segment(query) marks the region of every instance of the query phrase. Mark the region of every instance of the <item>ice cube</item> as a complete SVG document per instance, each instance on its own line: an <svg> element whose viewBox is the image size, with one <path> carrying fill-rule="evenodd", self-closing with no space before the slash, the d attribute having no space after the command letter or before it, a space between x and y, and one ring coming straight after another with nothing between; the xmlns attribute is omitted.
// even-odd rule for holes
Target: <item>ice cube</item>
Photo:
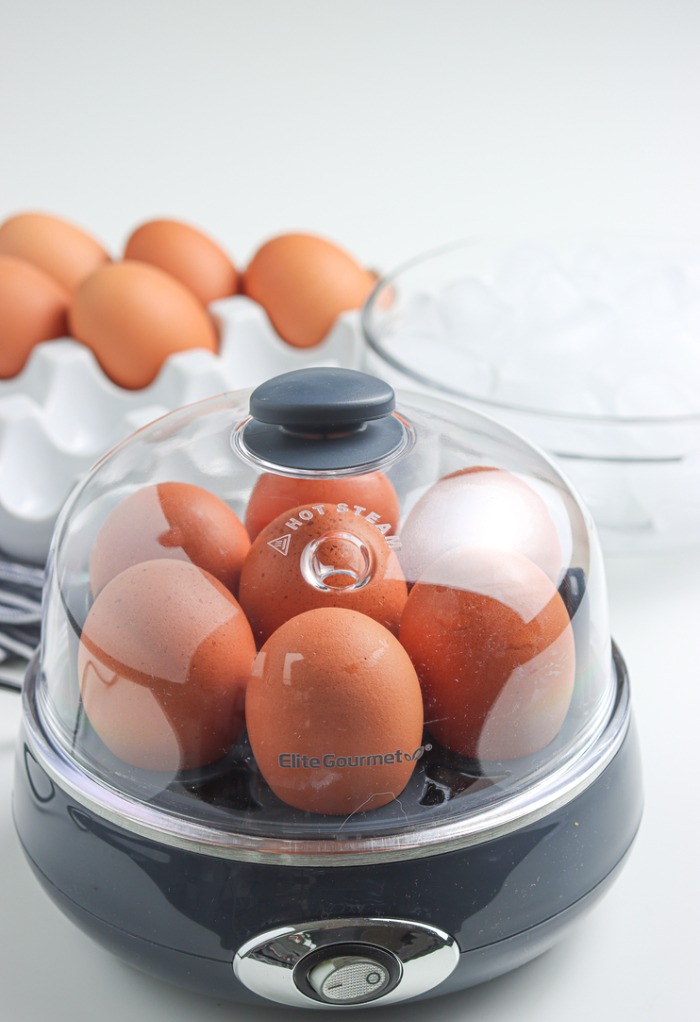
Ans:
<svg viewBox="0 0 700 1022"><path fill-rule="evenodd" d="M606 406L596 393L595 384L591 385L590 380L582 379L580 372L570 368L569 362L562 360L552 364L544 374L533 361L527 362L513 358L501 364L491 391L493 400L546 413L555 413L565 415L594 416L606 413ZM559 419L552 423L553 439L566 431L570 437L569 425L559 425ZM577 443L583 439L577 432Z"/></svg>
<svg viewBox="0 0 700 1022"><path fill-rule="evenodd" d="M614 273L612 269L609 251L603 246L599 244L594 245L589 243L578 247L570 257L568 266L571 276L576 282L582 294L586 299L606 302L610 302L614 288Z"/></svg>
<svg viewBox="0 0 700 1022"><path fill-rule="evenodd" d="M453 348L448 354L434 351L429 370L430 376L450 389L466 396L480 399L489 398L492 392L496 375L493 360L484 357L466 348Z"/></svg>
<svg viewBox="0 0 700 1022"><path fill-rule="evenodd" d="M433 377L433 370L442 360L439 353L445 351L445 338L439 333L435 334L418 326L406 325L390 330L382 339L382 347L403 366L423 376Z"/></svg>
<svg viewBox="0 0 700 1022"><path fill-rule="evenodd" d="M525 326L532 350L538 353L542 358L560 354L572 360L572 368L576 367L575 359L582 365L594 354L602 355L606 350L609 354L611 346L616 345L617 323L612 309L604 303L592 302L579 302L573 311L555 322L547 324L532 323Z"/></svg>
<svg viewBox="0 0 700 1022"><path fill-rule="evenodd" d="M611 242L584 243L572 252L567 262L569 271L587 297L611 302L628 287L641 279L652 278L669 267L669 261L658 252L652 250L646 245L638 245L632 242Z"/></svg>
<svg viewBox="0 0 700 1022"><path fill-rule="evenodd" d="M686 303L683 326L693 335L696 343L700 346L700 294L696 295L690 295Z"/></svg>
<svg viewBox="0 0 700 1022"><path fill-rule="evenodd" d="M494 290L496 297L508 304L518 306L529 292L534 288L540 277L559 270L559 263L552 250L543 245L527 244L512 249L504 255L494 272Z"/></svg>
<svg viewBox="0 0 700 1022"><path fill-rule="evenodd" d="M572 414L599 415L611 411L609 377L624 375L625 359L615 348L614 318L608 308L595 302L580 306L577 313L553 325L538 327L531 325L521 331L498 366L493 393L497 399L544 410Z"/></svg>
<svg viewBox="0 0 700 1022"><path fill-rule="evenodd" d="M507 310L503 302L499 300L493 290L481 281L473 277L468 277L463 279L454 281L442 288L438 296L443 321L448 331L459 335L465 332L470 335L475 331L492 333L500 328L507 317Z"/></svg>
<svg viewBox="0 0 700 1022"><path fill-rule="evenodd" d="M665 332L670 329L676 329L682 321L687 292L682 272L677 267L669 267L663 271L641 278L628 286L621 296L621 312L630 324L644 332L655 331Z"/></svg>
<svg viewBox="0 0 700 1022"><path fill-rule="evenodd" d="M551 323L577 313L583 307L583 298L579 289L569 275L557 268L552 268L547 272L543 272L533 281L532 285L522 297L518 310L519 318L526 323Z"/></svg>
<svg viewBox="0 0 700 1022"><path fill-rule="evenodd" d="M411 296L397 319L391 323L390 331L408 331L435 336L440 336L443 331L443 324L439 300L437 296L429 293L420 292Z"/></svg>

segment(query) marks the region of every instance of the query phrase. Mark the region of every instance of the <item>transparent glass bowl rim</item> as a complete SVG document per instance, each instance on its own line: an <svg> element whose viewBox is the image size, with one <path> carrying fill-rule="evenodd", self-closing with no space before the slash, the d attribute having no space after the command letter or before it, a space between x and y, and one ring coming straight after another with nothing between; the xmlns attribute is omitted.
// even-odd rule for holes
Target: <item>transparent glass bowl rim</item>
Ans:
<svg viewBox="0 0 700 1022"><path fill-rule="evenodd" d="M450 254L477 248L487 240L476 237L463 237L425 251L403 262L379 277L361 309L360 321L363 337L369 347L379 358L406 377L453 400L467 401L483 408L517 413L541 420L580 422L585 425L615 427L638 426L658 427L684 425L700 425L700 412L668 416L621 415L586 413L570 413L499 401L451 387L446 383L421 373L386 350L374 327L375 309L385 291L411 271ZM517 235L489 239L489 245L500 242L503 252L520 245L594 244L600 242L629 246L639 244L648 247L655 244L662 246L695 247L700 255L700 240L687 237L657 239L635 235L549 235L544 237Z"/></svg>

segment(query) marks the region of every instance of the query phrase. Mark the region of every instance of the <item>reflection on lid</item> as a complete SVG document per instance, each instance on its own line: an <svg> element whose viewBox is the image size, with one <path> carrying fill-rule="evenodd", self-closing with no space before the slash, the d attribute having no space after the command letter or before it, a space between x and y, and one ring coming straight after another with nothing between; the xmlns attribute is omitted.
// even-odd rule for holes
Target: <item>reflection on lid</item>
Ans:
<svg viewBox="0 0 700 1022"><path fill-rule="evenodd" d="M428 565L450 549L461 546L494 547L523 554L531 559L554 581L558 580L561 567L562 551L555 525L543 500L533 489L512 473L485 466L478 466L458 471L438 480L421 498L411 512L400 532L402 547L401 561L408 581L416 581Z"/></svg>
<svg viewBox="0 0 700 1022"><path fill-rule="evenodd" d="M89 613L81 636L78 665L84 708L94 729L113 752L131 764L157 770L188 768L216 760L228 750L243 729L243 695L255 651L251 630L234 597L219 581L188 562L157 560L143 562L123 571L102 590Z"/></svg>
<svg viewBox="0 0 700 1022"><path fill-rule="evenodd" d="M426 727L445 747L465 755L492 760L505 760L530 755L547 745L555 737L564 720L572 696L575 673L574 639L566 606L550 580L535 564L517 553L465 547L446 554L431 566L411 590L403 616L399 635L418 672L426 705Z"/></svg>

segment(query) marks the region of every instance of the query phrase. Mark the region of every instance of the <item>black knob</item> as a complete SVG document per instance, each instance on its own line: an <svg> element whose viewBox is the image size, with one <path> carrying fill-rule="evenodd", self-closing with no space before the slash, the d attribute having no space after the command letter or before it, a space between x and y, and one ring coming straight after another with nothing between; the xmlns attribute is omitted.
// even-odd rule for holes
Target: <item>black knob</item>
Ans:
<svg viewBox="0 0 700 1022"><path fill-rule="evenodd" d="M246 453L266 468L328 473L336 470L340 471L369 469L402 449L409 442L409 433L402 420L394 415L395 401L394 391L387 383L368 374L350 369L317 367L293 371L270 379L256 388L250 396L250 418L243 427L241 441Z"/></svg>
<svg viewBox="0 0 700 1022"><path fill-rule="evenodd" d="M389 415L395 408L395 393L387 383L363 372L340 368L309 368L286 373L265 382L256 388L250 399L250 412L254 419L264 423L280 426L290 431L315 432L325 435L349 429L358 429L365 423Z"/></svg>

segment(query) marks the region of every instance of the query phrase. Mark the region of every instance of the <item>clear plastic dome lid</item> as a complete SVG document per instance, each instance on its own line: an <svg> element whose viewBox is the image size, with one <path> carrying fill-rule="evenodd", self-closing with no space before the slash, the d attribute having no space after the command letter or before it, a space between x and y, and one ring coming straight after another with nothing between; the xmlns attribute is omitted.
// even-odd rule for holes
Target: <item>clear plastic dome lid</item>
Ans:
<svg viewBox="0 0 700 1022"><path fill-rule="evenodd" d="M318 369L285 374L250 392L221 395L172 413L136 433L99 462L63 509L50 554L41 650L35 678L35 717L61 778L84 804L156 835L236 854L367 854L466 836L554 797L594 748L610 717L616 693L602 561L590 518L552 464L526 442L484 416L430 397L394 392L379 380L350 370Z"/></svg>

